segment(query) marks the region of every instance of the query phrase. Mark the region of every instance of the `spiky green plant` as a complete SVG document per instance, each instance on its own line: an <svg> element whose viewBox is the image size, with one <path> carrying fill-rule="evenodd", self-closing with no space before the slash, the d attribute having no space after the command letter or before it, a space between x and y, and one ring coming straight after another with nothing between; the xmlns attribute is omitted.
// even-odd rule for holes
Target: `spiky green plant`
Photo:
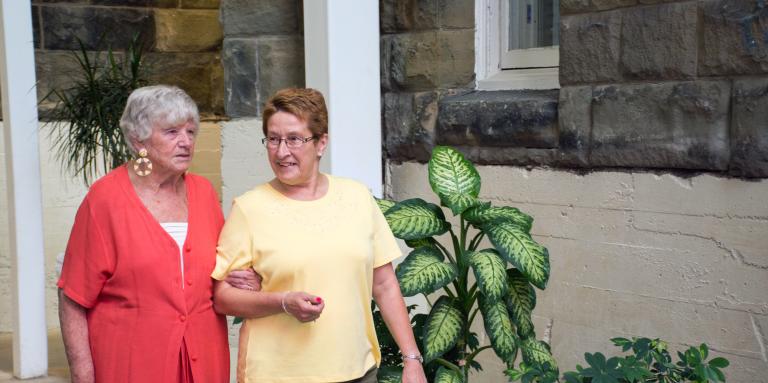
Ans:
<svg viewBox="0 0 768 383"><path fill-rule="evenodd" d="M85 184L90 184L101 170L109 170L121 165L130 159L131 155L118 125L129 94L136 88L146 85L142 63L143 50L139 35L135 35L131 41L121 60L117 59L112 49L108 47L106 60L101 58L99 52L90 55L82 42L78 39L80 50L73 52L73 59L77 62L79 70L74 77L72 86L65 89L53 89L43 100L56 100L56 106L47 116L49 123L44 126L49 127L57 157L67 171L75 177L81 177Z"/></svg>
<svg viewBox="0 0 768 383"><path fill-rule="evenodd" d="M536 339L531 314L537 302L534 287L545 289L550 271L548 251L531 237L532 218L514 207L504 206L496 207L479 199L481 180L476 168L457 151L451 148L438 146L433 151L428 166L430 186L442 202L459 220L458 231L447 221L441 207L418 198L401 201L379 200L379 206L395 236L404 240L413 250L397 268L396 273L404 296L429 295L441 289L443 294L432 304L421 335L421 350L427 364L439 364L434 382L468 382L470 368L480 368L476 358L481 351L491 348L511 369L520 349L524 363L547 363L550 369L556 371L556 364L546 343ZM492 345L480 346L476 335L469 327L479 312ZM435 239L447 233L450 245L445 246ZM480 248L486 236L493 247Z"/></svg>

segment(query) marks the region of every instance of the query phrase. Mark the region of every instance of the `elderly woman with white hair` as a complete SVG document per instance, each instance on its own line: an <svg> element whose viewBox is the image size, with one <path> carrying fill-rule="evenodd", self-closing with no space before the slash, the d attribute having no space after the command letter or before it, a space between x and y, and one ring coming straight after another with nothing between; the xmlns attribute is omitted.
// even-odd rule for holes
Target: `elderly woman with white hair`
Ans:
<svg viewBox="0 0 768 383"><path fill-rule="evenodd" d="M225 317L214 312L212 305L212 282L210 275L215 265L217 239L224 221L216 193L207 179L187 172L191 162L199 126L199 115L195 103L183 90L170 86L150 86L137 89L129 97L120 124L127 145L138 158L113 170L93 184L78 210L68 243L61 276L58 282L60 302L59 311L63 337L73 382L227 382L229 378L229 352ZM259 288L257 277L244 272L231 281L241 288Z"/></svg>

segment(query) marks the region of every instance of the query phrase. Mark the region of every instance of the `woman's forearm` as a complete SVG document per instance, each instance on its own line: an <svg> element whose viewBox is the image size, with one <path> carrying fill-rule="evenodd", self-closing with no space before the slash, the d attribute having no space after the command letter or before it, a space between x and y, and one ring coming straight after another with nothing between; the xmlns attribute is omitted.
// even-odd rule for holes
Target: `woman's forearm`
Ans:
<svg viewBox="0 0 768 383"><path fill-rule="evenodd" d="M276 314L285 314L290 315L300 322L306 322L316 320L321 314L325 305L321 298L301 291L279 292L262 292L235 288L224 281L214 281L214 310L220 314L230 315L248 318L258 318Z"/></svg>
<svg viewBox="0 0 768 383"><path fill-rule="evenodd" d="M374 270L373 296L382 314L382 316L389 330L400 349L403 355L418 355L419 351L414 337L406 307L393 269L390 263Z"/></svg>
<svg viewBox="0 0 768 383"><path fill-rule="evenodd" d="M59 315L63 341L69 365L71 378L72 383L91 383L95 381L93 364L89 341L89 337L87 321L87 309L73 301L59 289Z"/></svg>
<svg viewBox="0 0 768 383"><path fill-rule="evenodd" d="M214 281L214 310L220 314L249 318L257 318L282 313L283 309L282 303L285 293L264 292L239 289L232 286L224 281Z"/></svg>

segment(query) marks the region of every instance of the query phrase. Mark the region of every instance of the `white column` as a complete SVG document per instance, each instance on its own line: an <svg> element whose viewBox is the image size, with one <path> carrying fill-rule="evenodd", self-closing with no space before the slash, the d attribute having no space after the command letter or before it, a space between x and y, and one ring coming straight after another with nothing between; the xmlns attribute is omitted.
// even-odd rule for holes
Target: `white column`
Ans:
<svg viewBox="0 0 768 383"><path fill-rule="evenodd" d="M38 136L37 104L31 4L29 0L1 0L0 7L0 80L2 84L3 124L5 137L6 169L9 201L8 205L10 244L12 263L13 317L14 328L13 345L14 375L20 379L46 375L47 371L47 344L45 306L45 272L43 242L42 206Z"/></svg>
<svg viewBox="0 0 768 383"><path fill-rule="evenodd" d="M371 0L304 0L304 30L306 86L320 90L325 95L329 110L330 164L324 163L323 169L335 175L352 178L365 183L377 197L382 194L381 122L379 44L379 2Z"/></svg>

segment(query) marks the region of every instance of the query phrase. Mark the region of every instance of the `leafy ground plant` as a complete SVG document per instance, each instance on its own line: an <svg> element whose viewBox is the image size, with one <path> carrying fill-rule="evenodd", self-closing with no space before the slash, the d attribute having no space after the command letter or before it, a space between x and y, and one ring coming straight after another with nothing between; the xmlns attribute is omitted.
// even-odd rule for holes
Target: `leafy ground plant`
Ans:
<svg viewBox="0 0 768 383"><path fill-rule="evenodd" d="M100 170L109 170L121 165L130 159L131 155L124 141L119 122L129 94L135 89L148 83L143 76L143 50L139 35L135 35L121 60L109 47L104 60L99 53L89 54L82 42L78 40L81 50L73 52L73 59L78 63L78 71L73 80L73 85L66 89L53 89L43 100L52 100L57 102L56 106L47 117L51 121L64 121L64 123L49 124L57 156L65 169L75 176L80 176L87 185L96 177Z"/></svg>
<svg viewBox="0 0 768 383"><path fill-rule="evenodd" d="M698 347L691 347L684 352L677 352L679 361L674 363L667 344L659 339L639 338L628 339L624 338L614 338L610 340L624 352L631 351L630 355L607 358L601 353L586 353L585 357L588 367L577 366L575 371L566 372L560 380L557 373L538 363L529 364L523 363L516 369L510 369L506 372L511 381L520 381L524 383L552 383L556 382L581 383L683 382L712 383L725 382L725 376L722 370L730 364L726 358L718 357L707 361L709 350L707 344L702 344Z"/></svg>
<svg viewBox="0 0 768 383"><path fill-rule="evenodd" d="M558 371L547 344L536 339L531 314L537 301L534 288L545 289L550 270L548 250L530 237L533 218L514 207L492 205L479 199L481 179L475 167L455 149L437 146L433 151L428 165L429 183L443 206L448 208L459 221L459 228L454 228L446 219L442 208L418 198L401 201L379 200L379 205L393 233L413 249L396 271L404 297L422 294L426 297L439 290L443 293L432 303L430 312L424 319L420 345L427 367L438 366L433 382L468 382L470 369L482 369L476 358L479 353L490 348L509 366L513 366L519 350L523 361L529 365L547 365L549 370ZM479 312L491 344L481 346L475 333L469 327ZM435 238L448 233L450 246L444 246ZM381 377L380 381L397 378L391 372ZM493 247L480 248L486 236Z"/></svg>

